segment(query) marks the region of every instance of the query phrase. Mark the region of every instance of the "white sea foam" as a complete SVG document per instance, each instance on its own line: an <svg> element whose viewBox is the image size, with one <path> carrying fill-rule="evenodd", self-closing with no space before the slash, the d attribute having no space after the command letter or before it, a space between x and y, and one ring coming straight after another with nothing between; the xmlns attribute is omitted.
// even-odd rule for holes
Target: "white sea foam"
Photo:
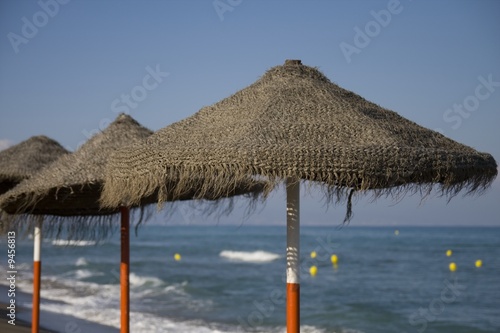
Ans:
<svg viewBox="0 0 500 333"><path fill-rule="evenodd" d="M361 331L354 329L346 328L342 328L341 333L363 333L365 332Z"/></svg>
<svg viewBox="0 0 500 333"><path fill-rule="evenodd" d="M42 289L42 298L61 302L41 302L41 310L72 316L85 320L118 328L120 327L120 308L119 304L120 286L116 284L100 284L69 279L58 276L46 276L45 279L57 284L57 288ZM161 326L161 332L172 333L176 332L193 333L239 333L247 331L239 326L210 323L199 320L193 320L181 322L147 313L140 312L132 310L130 314L130 330L134 332L157 332ZM189 283L187 281L180 283L166 286L163 291L168 293L181 291ZM262 333L286 333L286 327L263 328L258 327L258 331ZM301 332L312 333L326 333L321 329L306 325L301 327ZM86 296L75 297L73 293L78 289L88 291ZM140 281L149 281L157 279L143 276L134 276ZM131 292L131 305L135 303L138 293ZM31 292L31 283L23 283L23 287L26 287L26 292ZM196 305L196 301L186 295L185 301ZM342 330L341 333L354 333L359 331ZM214 306L209 303L204 303L203 308ZM28 307L32 304L23 304Z"/></svg>
<svg viewBox="0 0 500 333"><path fill-rule="evenodd" d="M165 248L167 246L167 242L165 241L151 241L147 240L149 241L134 241L134 246L137 246L142 248L147 247L161 247Z"/></svg>
<svg viewBox="0 0 500 333"><path fill-rule="evenodd" d="M91 271L86 269L78 269L76 270L68 270L63 273L58 277L52 276L44 276L43 281L50 283L50 287L54 288L65 287L69 284L72 279L76 279L78 280L87 278L96 274Z"/></svg>
<svg viewBox="0 0 500 333"><path fill-rule="evenodd" d="M87 260L83 257L81 257L77 259L75 263L76 266L84 266L88 265L88 264Z"/></svg>
<svg viewBox="0 0 500 333"><path fill-rule="evenodd" d="M184 332L185 333L210 333L243 332L238 329L216 329L208 327L207 323L200 321L177 322L169 319L160 317L150 314L138 312L130 312L130 331L135 332L158 332L161 327L161 332L170 333ZM88 306L82 306L78 307L78 311L74 308L67 305L55 304L48 304L44 306L42 305L42 309L48 311L65 314L94 322L101 323L118 328L120 327L120 314L119 307L111 308L112 307L96 309Z"/></svg>
<svg viewBox="0 0 500 333"><path fill-rule="evenodd" d="M110 306L119 304L120 286L118 285L100 284L89 282L52 276L50 276L43 278L49 281L50 288L41 288L42 297L54 301L59 301L69 306L84 307L105 308ZM68 314L70 314L62 311L56 311ZM46 309L53 312L55 310ZM78 298L74 296L78 294ZM83 294L87 296L82 296Z"/></svg>
<svg viewBox="0 0 500 333"><path fill-rule="evenodd" d="M156 277L144 276L140 276L134 273L130 273L129 280L130 286L135 287L146 286L151 287L155 287L159 286L163 284L162 280Z"/></svg>
<svg viewBox="0 0 500 333"><path fill-rule="evenodd" d="M41 309L43 310L72 316L92 322L101 323L118 328L120 327L119 285L101 285L86 282L69 280L53 277L49 277L50 280L56 280L60 283L72 283L67 288L61 288L46 290L42 290L43 297L52 300L62 301L60 302L41 302ZM211 328L207 328L207 323L200 321L177 322L169 319L145 313L135 311L131 311L130 316L130 325L131 331L140 332L157 332L159 327L161 327L161 332L180 332L193 333L195 332L206 333L238 332L235 330L220 330ZM77 288L87 288L89 292L88 296L82 297L76 297L72 296L72 290ZM175 289L177 290L188 283L184 282L169 289ZM136 277L142 281L150 281L151 277ZM134 304L134 293L130 299Z"/></svg>
<svg viewBox="0 0 500 333"><path fill-rule="evenodd" d="M251 252L239 251L223 250L219 255L224 258L236 261L248 262L257 263L269 262L280 258L280 255L273 253L260 250Z"/></svg>
<svg viewBox="0 0 500 333"><path fill-rule="evenodd" d="M59 239L57 240L52 240L52 245L59 246L92 246L96 244L96 241L86 240L65 240Z"/></svg>
<svg viewBox="0 0 500 333"><path fill-rule="evenodd" d="M75 278L80 279L78 280L85 279L91 277L97 276L101 276L104 274L101 272L95 272L88 270L84 269L80 269L76 271L75 272L74 274Z"/></svg>
<svg viewBox="0 0 500 333"><path fill-rule="evenodd" d="M300 328L300 332L305 333L324 333L331 332L314 326L306 325L301 325ZM269 328L262 328L258 327L256 328L258 332L267 333L287 333L287 329L284 325L283 327ZM340 328L340 332L336 330L335 332L342 333L364 333L364 332L352 329L344 328Z"/></svg>
<svg viewBox="0 0 500 333"><path fill-rule="evenodd" d="M163 290L166 293L171 293L169 292L179 293L184 291L184 287L187 286L188 282L186 281L184 281L183 283L170 285L165 287Z"/></svg>
<svg viewBox="0 0 500 333"><path fill-rule="evenodd" d="M16 263L16 267L18 272L20 271L25 272L23 273L30 272L31 274L32 268L32 263ZM5 271L9 270L5 265Z"/></svg>

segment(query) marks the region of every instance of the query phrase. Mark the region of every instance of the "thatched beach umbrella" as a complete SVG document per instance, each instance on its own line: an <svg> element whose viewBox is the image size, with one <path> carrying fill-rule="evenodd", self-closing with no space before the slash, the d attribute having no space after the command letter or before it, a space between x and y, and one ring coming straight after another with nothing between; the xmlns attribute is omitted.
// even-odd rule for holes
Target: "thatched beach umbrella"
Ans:
<svg viewBox="0 0 500 333"><path fill-rule="evenodd" d="M62 155L70 153L57 142L45 136L33 136L27 140L6 149L0 152L0 195L15 187L22 180L29 178L47 164L52 162ZM4 213L0 209L0 229L6 230L11 221L11 217Z"/></svg>
<svg viewBox="0 0 500 333"><path fill-rule="evenodd" d="M61 158L47 167L27 181L20 184L12 190L0 197L0 207L11 213L26 213L38 215L49 215L48 220L58 227L61 223L76 222L71 224L79 234L89 231L88 224L98 224L98 231L106 232L107 224L112 218L113 214L121 212L121 265L120 269L121 283L121 332L128 332L129 324L129 207L140 206L155 202L160 191L153 192L134 203L122 202L113 207L100 207L99 203L104 177L104 171L108 158L115 150L143 142L152 132L139 124L129 116L122 114L102 132L93 137L72 154ZM213 200L223 197L249 193L255 194L261 191L262 184L247 177L245 181L239 183L228 191L221 194L213 192L204 194L203 198ZM189 200L195 197L196 190L188 189L181 195L176 197L176 200Z"/></svg>
<svg viewBox="0 0 500 333"><path fill-rule="evenodd" d="M106 235L114 214L121 212L122 216L122 261L121 265L122 277L122 291L126 292L125 299L126 310L128 313L128 246L129 212L128 208L106 209L101 209L98 202L103 181L105 163L112 152L128 144L137 143L149 136L152 132L139 124L128 115L121 114L106 129L89 140L73 153L61 157L31 177L0 197L0 206L6 211L13 214L46 216L47 221L52 224L51 227L61 227L61 224L71 222L69 231L79 235L90 233L95 237L100 237L99 233ZM38 319L33 325L33 331L38 332Z"/></svg>
<svg viewBox="0 0 500 333"><path fill-rule="evenodd" d="M98 201L103 181L105 165L109 157L114 151L127 145L140 142L151 135L152 131L142 126L128 115L120 114L106 129L92 137L73 153L62 157L13 189L0 197L0 206L6 211L10 213L22 214L26 213L38 215L50 215L53 222L60 221L65 222L69 219L87 216L95 219L91 222L103 221L99 217L105 217L117 213L118 209L109 209L101 208Z"/></svg>
<svg viewBox="0 0 500 333"><path fill-rule="evenodd" d="M0 152L0 194L4 193L16 186L21 181L29 178L45 166L51 163L63 155L70 153L57 142L45 136L33 136L27 140ZM41 234L40 230L41 226L41 220L39 219L34 230L34 243L33 288L33 305L32 318L33 326L38 327L39 316L40 279L41 275L40 254ZM12 216L9 216L0 209L0 222L2 230L6 230L13 220Z"/></svg>
<svg viewBox="0 0 500 333"><path fill-rule="evenodd" d="M60 156L69 153L59 143L45 136L33 136L27 140L6 149L0 152L0 195L11 189L23 180L31 177L43 167L59 158Z"/></svg>
<svg viewBox="0 0 500 333"><path fill-rule="evenodd" d="M487 188L497 174L496 162L491 155L479 152L425 128L334 84L316 69L303 65L297 60L288 60L284 65L272 68L252 85L213 105L202 109L194 115L171 126L161 134L166 142L181 137L185 139L177 145L162 146L153 142L133 150L117 152L110 161L112 173L107 173L103 201L113 204L120 195L131 202L138 202L145 195L174 179L175 186L171 193L177 196L202 181L201 189L226 189L252 174L269 180L266 190L270 192L275 184L286 181L287 203L287 322L288 332L299 332L299 181L306 180L321 184L330 200L348 199L348 219L350 214L350 198L354 192L373 190L378 194L387 194L418 190L427 193L434 187L447 195L453 195L462 189L473 192ZM144 165L148 166L147 172L142 170Z"/></svg>

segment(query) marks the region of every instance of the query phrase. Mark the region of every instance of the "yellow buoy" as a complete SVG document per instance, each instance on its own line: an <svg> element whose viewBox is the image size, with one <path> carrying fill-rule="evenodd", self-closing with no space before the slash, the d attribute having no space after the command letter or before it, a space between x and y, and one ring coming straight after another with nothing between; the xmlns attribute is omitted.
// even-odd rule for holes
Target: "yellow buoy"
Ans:
<svg viewBox="0 0 500 333"><path fill-rule="evenodd" d="M315 251L313 251L310 253L310 257L312 258L316 258L317 254Z"/></svg>
<svg viewBox="0 0 500 333"><path fill-rule="evenodd" d="M457 268L457 267L456 263L452 262L449 264L449 268L451 272L455 272Z"/></svg>
<svg viewBox="0 0 500 333"><path fill-rule="evenodd" d="M482 260L476 260L475 265L477 268L483 267L482 266Z"/></svg>
<svg viewBox="0 0 500 333"><path fill-rule="evenodd" d="M450 257L452 254L453 253L451 249L448 249L446 252L446 256Z"/></svg>
<svg viewBox="0 0 500 333"><path fill-rule="evenodd" d="M175 253L174 256L174 260L176 261L180 261L181 259L181 255L179 253Z"/></svg>
<svg viewBox="0 0 500 333"><path fill-rule="evenodd" d="M399 230L395 230L394 233L397 237L399 234Z"/></svg>
<svg viewBox="0 0 500 333"><path fill-rule="evenodd" d="M311 276L316 276L317 272L317 267L313 265L314 266L311 266L309 271Z"/></svg>
<svg viewBox="0 0 500 333"><path fill-rule="evenodd" d="M337 265L338 263L338 256L334 254L331 256L331 260L332 264Z"/></svg>

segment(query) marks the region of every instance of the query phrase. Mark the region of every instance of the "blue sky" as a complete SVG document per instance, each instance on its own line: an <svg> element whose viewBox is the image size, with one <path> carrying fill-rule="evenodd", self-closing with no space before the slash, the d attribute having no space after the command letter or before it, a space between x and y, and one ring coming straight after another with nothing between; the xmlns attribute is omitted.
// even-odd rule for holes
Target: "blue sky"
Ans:
<svg viewBox="0 0 500 333"><path fill-rule="evenodd" d="M38 134L48 135L70 149L74 149L115 118L118 110L126 110L143 125L156 130L185 117L251 84L269 68L283 63L285 59L301 59L304 64L317 67L334 82L431 129L438 129L450 138L491 154L500 162L500 61L500 1L490 0L276 1L264 0L142 1L102 1L62 0L20 1L0 1L0 148ZM419 197L409 197L396 204L392 200L380 199L373 203L363 197L355 203L353 225L424 225L445 224L472 225L479 224L500 226L500 181L496 180L491 189L481 197L454 198L448 205L446 199L430 198L421 205ZM319 194L303 195L302 220L304 224L339 224L345 211L344 206L333 206L326 211ZM284 223L284 191L277 191L262 209L245 223ZM241 214L236 213L218 223L238 223Z"/></svg>

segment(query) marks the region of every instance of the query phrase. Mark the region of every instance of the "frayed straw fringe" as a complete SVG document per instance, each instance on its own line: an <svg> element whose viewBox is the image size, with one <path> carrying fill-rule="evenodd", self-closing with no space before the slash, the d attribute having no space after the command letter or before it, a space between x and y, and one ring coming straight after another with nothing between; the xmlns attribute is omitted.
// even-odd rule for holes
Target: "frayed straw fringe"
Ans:
<svg viewBox="0 0 500 333"><path fill-rule="evenodd" d="M351 200L354 193L372 192L374 197L387 196L397 199L408 193L413 194L420 193L424 199L434 187L440 194L451 199L464 189L466 194L481 194L492 182L496 174L496 168L489 172L479 172L472 167L470 171L465 167L458 171L446 170L442 171L438 168L402 173L398 176L388 168L385 173L376 173L372 176L367 171L362 174L339 172L332 174L321 172L297 173L290 170L286 171L271 170L271 172L264 168L248 167L236 164L222 169L216 166L198 164L186 166L188 163L163 167L145 161L144 165L149 165L148 172L143 174L137 173L134 163L120 163L119 169L115 159L120 160L120 156L115 156L106 172L106 178L101 200L102 206L108 208L117 207L124 203L131 206L139 205L144 198L157 195L157 199L160 204L167 201L194 198L216 198L232 196L238 191L251 193L255 199L259 198L259 191L252 192L250 180L261 181L263 199L284 179L290 178L308 180L316 184L321 184L328 202L348 202L346 221L351 217ZM147 148L151 155L162 157L162 151L155 148ZM165 153L165 158L174 156L178 151L171 150Z"/></svg>
<svg viewBox="0 0 500 333"><path fill-rule="evenodd" d="M17 230L16 226L13 221L14 219L12 215L6 213L2 210L0 210L0 235L5 235L9 232L12 231L16 232Z"/></svg>
<svg viewBox="0 0 500 333"><path fill-rule="evenodd" d="M1 196L0 197L0 207L10 214L25 214L67 216L89 216L94 215L98 216L114 214L118 212L118 208L112 209L104 209L100 207L98 200L102 185L100 184L68 186L43 189L37 189L32 191L26 190L26 186L17 187Z"/></svg>
<svg viewBox="0 0 500 333"><path fill-rule="evenodd" d="M120 229L120 215L116 214L96 216L60 216L48 215L16 214L14 215L6 214L8 218L10 229L25 237L33 233L34 227L42 216L43 221L42 226L42 232L43 238L48 239L83 240L93 240L98 242L109 238ZM152 210L145 207L131 210L131 224L135 226L137 235L139 226L151 215Z"/></svg>

